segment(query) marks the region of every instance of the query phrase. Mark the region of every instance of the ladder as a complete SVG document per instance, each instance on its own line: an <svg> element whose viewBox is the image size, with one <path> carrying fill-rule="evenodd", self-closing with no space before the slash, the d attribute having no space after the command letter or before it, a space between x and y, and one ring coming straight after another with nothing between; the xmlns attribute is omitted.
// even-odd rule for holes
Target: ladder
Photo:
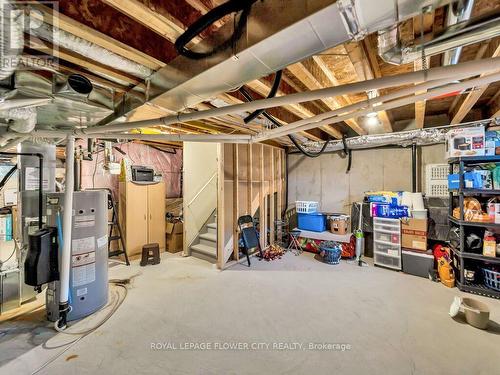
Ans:
<svg viewBox="0 0 500 375"><path fill-rule="evenodd" d="M123 237L121 227L118 220L116 201L113 198L113 192L109 188L105 190L109 191L108 192L108 209L113 209L112 215L112 219L108 223L109 228L108 243L108 256L109 258L118 256L124 254L126 266L130 265L128 257L126 250L126 246ZM111 245L113 241L117 241L119 240L121 244L121 249L115 250L111 250ZM117 235L113 235L114 228L116 228Z"/></svg>

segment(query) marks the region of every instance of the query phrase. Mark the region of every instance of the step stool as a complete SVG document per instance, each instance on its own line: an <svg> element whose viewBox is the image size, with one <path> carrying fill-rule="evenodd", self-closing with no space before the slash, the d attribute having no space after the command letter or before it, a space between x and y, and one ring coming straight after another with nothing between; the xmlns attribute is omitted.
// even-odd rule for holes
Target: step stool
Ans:
<svg viewBox="0 0 500 375"><path fill-rule="evenodd" d="M160 259L159 244L157 243L150 243L152 244L147 244L143 246L142 251L142 256L140 264L140 266L145 266L149 264L155 265L160 263Z"/></svg>

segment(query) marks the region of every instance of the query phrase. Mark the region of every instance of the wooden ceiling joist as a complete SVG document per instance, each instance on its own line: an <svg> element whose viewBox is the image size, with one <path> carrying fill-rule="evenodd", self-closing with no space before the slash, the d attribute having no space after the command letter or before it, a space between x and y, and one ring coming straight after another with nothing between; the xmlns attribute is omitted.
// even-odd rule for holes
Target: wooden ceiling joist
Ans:
<svg viewBox="0 0 500 375"><path fill-rule="evenodd" d="M414 18L412 24L412 32L410 36L412 43L415 38L419 38L422 32L424 35L424 40L428 39L432 34L434 23L434 12L430 12ZM424 100L415 102L415 125L417 129L422 129L425 125L426 101ZM430 60L429 56L424 58L418 59L413 62L413 67L414 71L426 69L430 66ZM415 95L424 94L427 90L415 92ZM414 84L420 83L419 81ZM407 39L406 42L410 42Z"/></svg>
<svg viewBox="0 0 500 375"><path fill-rule="evenodd" d="M357 76L358 81L369 80L382 77L380 70L378 67L378 63L376 63L377 68L373 68L371 62L368 57L369 53L365 53L363 46L359 43L354 42L344 45L350 61L353 66ZM385 132L392 132L393 130L389 116L385 110L378 113L379 119Z"/></svg>
<svg viewBox="0 0 500 375"><path fill-rule="evenodd" d="M185 28L179 21L172 17L168 17L155 11L138 0L101 0L106 4L121 12L137 22L157 33L173 43L184 32ZM197 43L202 39L196 37L192 42Z"/></svg>
<svg viewBox="0 0 500 375"><path fill-rule="evenodd" d="M301 82L310 90L314 90L321 89L324 87L312 73L305 67L303 63L300 62L289 66L286 68ZM331 110L335 110L344 106L345 106L351 103L339 102L342 100L346 100L341 97L337 99L329 97L321 100ZM361 135L368 134L354 119L350 119L345 121L357 134Z"/></svg>
<svg viewBox="0 0 500 375"><path fill-rule="evenodd" d="M451 124L456 124L461 123L467 114L471 111L473 107L481 97L490 85L486 85L475 88L470 92L469 92L452 119ZM490 57L498 57L500 54L500 43L494 51ZM484 72L481 77L485 76Z"/></svg>
<svg viewBox="0 0 500 375"><path fill-rule="evenodd" d="M300 118L308 118L317 115L311 111L300 104L289 104L282 107L295 115ZM254 91L263 96L266 96L269 92L270 88L268 84L263 82L262 80L255 80L247 83L247 85ZM338 139L342 138L342 133L336 129L330 126L324 126L320 128L330 135ZM322 141L322 139L314 136L309 132L307 132L302 134L312 140L318 141ZM284 94L280 89L275 96L283 96Z"/></svg>

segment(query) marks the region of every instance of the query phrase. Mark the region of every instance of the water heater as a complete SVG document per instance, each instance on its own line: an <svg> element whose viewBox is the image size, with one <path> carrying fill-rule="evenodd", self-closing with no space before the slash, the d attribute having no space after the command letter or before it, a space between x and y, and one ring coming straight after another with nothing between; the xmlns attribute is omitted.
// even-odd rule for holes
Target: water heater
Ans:
<svg viewBox="0 0 500 375"><path fill-rule="evenodd" d="M66 320L74 320L82 318L91 314L107 304L108 298L108 221L107 192L103 190L91 190L87 191L77 191L73 193L71 252L70 287L69 301L71 309ZM64 193L48 193L47 198L47 212L48 226L57 227L61 230L64 207ZM47 318L51 321L56 321L59 316L59 280L48 284L46 299ZM62 246L59 246L59 265L61 257Z"/></svg>

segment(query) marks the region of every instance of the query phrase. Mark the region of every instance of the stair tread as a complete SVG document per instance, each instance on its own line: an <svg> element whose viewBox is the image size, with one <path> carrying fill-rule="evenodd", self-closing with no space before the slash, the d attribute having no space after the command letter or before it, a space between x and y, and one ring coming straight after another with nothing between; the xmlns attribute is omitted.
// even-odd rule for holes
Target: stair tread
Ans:
<svg viewBox="0 0 500 375"><path fill-rule="evenodd" d="M191 246L191 250L194 250L203 254L212 256L216 257L217 250L216 247L212 247L207 245L201 244L198 244Z"/></svg>
<svg viewBox="0 0 500 375"><path fill-rule="evenodd" d="M206 227L210 228L215 229L217 228L217 223L210 223L206 225L208 226Z"/></svg>
<svg viewBox="0 0 500 375"><path fill-rule="evenodd" d="M217 241L217 235L213 233L204 233L199 235L199 238L202 239L215 242Z"/></svg>

